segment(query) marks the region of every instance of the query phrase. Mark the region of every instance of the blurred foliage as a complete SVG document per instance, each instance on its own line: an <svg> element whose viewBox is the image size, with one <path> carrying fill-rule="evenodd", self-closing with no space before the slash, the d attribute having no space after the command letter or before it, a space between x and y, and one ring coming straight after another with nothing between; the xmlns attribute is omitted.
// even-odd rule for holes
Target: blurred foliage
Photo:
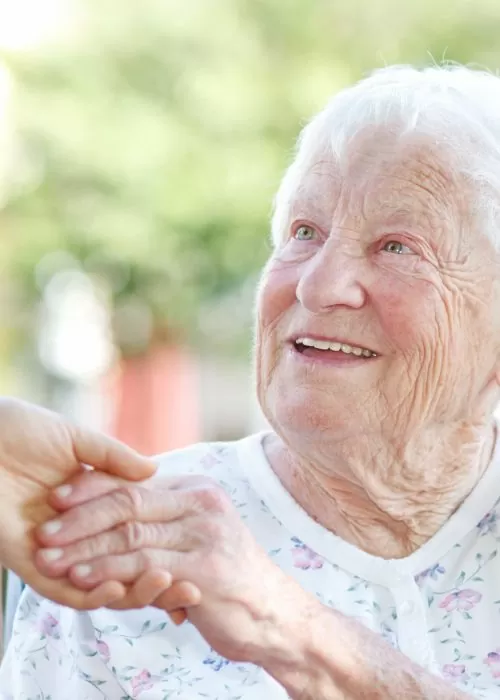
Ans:
<svg viewBox="0 0 500 700"><path fill-rule="evenodd" d="M422 0L417 3L402 3L398 0L308 0L81 0L74 28L56 43L30 51L4 53L2 59L15 79L15 121L19 142L6 203L0 215L2 268L16 285L20 317L40 298L38 263L50 251L68 251L91 273L105 278L111 286L117 309L131 299L143 303L152 313L157 334L185 331L195 340L206 344L224 326L249 327L250 296L243 283L254 276L268 253L268 225L273 193L291 156L294 140L301 126L336 90L383 63L408 62L420 64L443 59L480 63L496 70L499 60L500 4L495 0ZM199 322L200 308L205 315L209 308L223 309L212 323Z"/></svg>

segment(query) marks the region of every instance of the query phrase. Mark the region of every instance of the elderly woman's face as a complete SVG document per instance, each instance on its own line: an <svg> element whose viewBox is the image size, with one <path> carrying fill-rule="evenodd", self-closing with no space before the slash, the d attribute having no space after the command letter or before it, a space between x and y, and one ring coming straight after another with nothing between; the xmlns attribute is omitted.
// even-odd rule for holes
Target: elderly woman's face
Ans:
<svg viewBox="0 0 500 700"><path fill-rule="evenodd" d="M330 433L333 440L352 433L376 431L403 437L419 426L462 420L478 409L488 387L496 393L500 346L498 263L491 243L471 214L472 190L443 154L421 139L404 142L381 132L359 136L341 166L331 158L313 158L291 202L286 230L264 273L258 301L257 338L257 374L259 398L265 414L279 432Z"/></svg>

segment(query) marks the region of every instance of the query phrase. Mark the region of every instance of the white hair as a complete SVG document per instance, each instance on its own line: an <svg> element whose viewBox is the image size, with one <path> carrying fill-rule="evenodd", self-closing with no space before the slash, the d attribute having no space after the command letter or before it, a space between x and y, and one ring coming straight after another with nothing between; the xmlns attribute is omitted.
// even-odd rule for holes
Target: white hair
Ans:
<svg viewBox="0 0 500 700"><path fill-rule="evenodd" d="M290 204L313 157L329 151L336 158L340 159L346 146L363 129L370 125L396 126L401 134L420 133L429 137L437 144L449 146L450 152L454 154L461 173L476 186L474 211L484 217L481 222L496 248L500 247L500 78L485 71L450 64L441 66L432 66L419 70L410 66L393 66L378 70L365 79L335 95L323 110L308 123L299 136L295 158L284 176L276 196L272 221L272 237L275 247L281 243L288 220Z"/></svg>

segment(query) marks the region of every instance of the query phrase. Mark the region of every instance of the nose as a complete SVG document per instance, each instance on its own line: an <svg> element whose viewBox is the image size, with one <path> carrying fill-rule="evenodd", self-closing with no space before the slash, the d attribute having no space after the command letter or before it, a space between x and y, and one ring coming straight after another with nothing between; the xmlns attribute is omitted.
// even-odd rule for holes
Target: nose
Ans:
<svg viewBox="0 0 500 700"><path fill-rule="evenodd" d="M363 268L363 258L361 249L351 241L346 243L330 238L305 265L296 288L296 296L301 305L311 313L320 314L339 306L354 308L360 308L365 304L366 293L361 280Z"/></svg>

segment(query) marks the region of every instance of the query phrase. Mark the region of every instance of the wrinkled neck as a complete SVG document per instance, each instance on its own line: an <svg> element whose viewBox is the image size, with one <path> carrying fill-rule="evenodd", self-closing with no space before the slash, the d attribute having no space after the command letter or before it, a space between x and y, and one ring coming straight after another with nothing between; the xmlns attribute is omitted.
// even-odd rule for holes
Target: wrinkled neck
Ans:
<svg viewBox="0 0 500 700"><path fill-rule="evenodd" d="M266 438L264 448L272 468L284 486L299 504L313 519L345 540L371 554L385 558L401 558L418 549L439 530L475 487L490 463L496 438L496 426L493 420L482 426L462 424L453 426L448 430L428 430L402 444L386 440L381 436L358 436L354 439L320 444L317 440L313 447L292 444L273 434Z"/></svg>

